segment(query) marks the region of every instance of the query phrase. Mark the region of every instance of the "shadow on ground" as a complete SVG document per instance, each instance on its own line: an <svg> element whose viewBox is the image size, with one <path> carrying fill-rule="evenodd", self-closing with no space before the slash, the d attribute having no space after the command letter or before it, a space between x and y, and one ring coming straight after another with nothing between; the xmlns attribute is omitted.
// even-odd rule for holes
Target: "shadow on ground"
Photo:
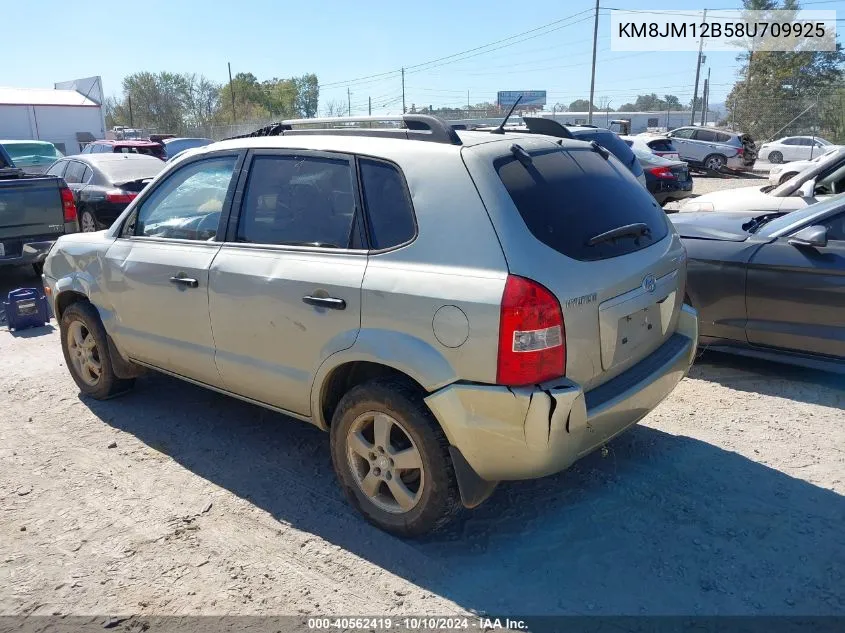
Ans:
<svg viewBox="0 0 845 633"><path fill-rule="evenodd" d="M845 375L836 373L819 371L771 361L713 351L701 351L690 373L690 377L715 382L732 389L752 392L815 404L845 409Z"/></svg>
<svg viewBox="0 0 845 633"><path fill-rule="evenodd" d="M401 541L366 524L345 503L334 480L328 452L328 435L310 426L218 394L156 374L139 380L136 389L125 397L107 402L84 401L103 421L168 454L182 466L298 528L314 534L468 609L498 614L643 614L845 614L845 501L843 497L704 442L638 426L614 442L607 458L594 453L565 473L541 480L501 485L489 501L442 532L423 541Z"/></svg>

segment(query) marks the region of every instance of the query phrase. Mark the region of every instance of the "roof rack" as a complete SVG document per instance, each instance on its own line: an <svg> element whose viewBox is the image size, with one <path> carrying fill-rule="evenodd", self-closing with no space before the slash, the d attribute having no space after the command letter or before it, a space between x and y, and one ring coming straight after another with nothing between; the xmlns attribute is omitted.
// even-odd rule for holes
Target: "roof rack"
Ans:
<svg viewBox="0 0 845 633"><path fill-rule="evenodd" d="M226 140L255 137L312 134L320 134L398 138L433 142L454 145L463 145L455 131L443 120L436 116L417 114L405 114L392 116L357 116L322 118L292 119L270 124L251 133L230 137ZM386 123L401 124L405 127L352 127L347 124L356 123L377 123Z"/></svg>

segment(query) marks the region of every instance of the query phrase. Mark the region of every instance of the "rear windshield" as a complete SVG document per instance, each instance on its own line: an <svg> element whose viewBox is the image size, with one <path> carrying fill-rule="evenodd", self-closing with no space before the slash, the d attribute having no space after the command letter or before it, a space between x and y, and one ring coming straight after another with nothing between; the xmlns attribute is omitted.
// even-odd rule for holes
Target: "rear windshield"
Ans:
<svg viewBox="0 0 845 633"><path fill-rule="evenodd" d="M116 153L134 153L153 156L160 158L164 155L164 148L160 145L138 146L124 146L118 145L114 148Z"/></svg>
<svg viewBox="0 0 845 633"><path fill-rule="evenodd" d="M35 156L56 159L64 157L56 149L53 145L45 143L15 143L6 145L5 148L13 161L20 160L29 157Z"/></svg>
<svg viewBox="0 0 845 633"><path fill-rule="evenodd" d="M588 261L621 256L647 247L663 239L668 234L668 223L665 214L648 192L628 175L622 172L619 163L602 157L597 151L548 149L531 153L530 163L510 155L497 159L493 165L527 227L538 240L562 254L577 260ZM649 229L645 235L624 235L612 240L603 240L590 245L590 240L609 231L625 226L643 224Z"/></svg>
<svg viewBox="0 0 845 633"><path fill-rule="evenodd" d="M104 161L98 164L98 168L103 172L109 182L115 185L142 179L150 179L156 176L165 166L164 162L141 159L133 160L128 159L124 160Z"/></svg>
<svg viewBox="0 0 845 633"><path fill-rule="evenodd" d="M676 151L674 147L671 142L667 139L656 139L658 140L649 141L648 145L653 151L662 152L672 152Z"/></svg>

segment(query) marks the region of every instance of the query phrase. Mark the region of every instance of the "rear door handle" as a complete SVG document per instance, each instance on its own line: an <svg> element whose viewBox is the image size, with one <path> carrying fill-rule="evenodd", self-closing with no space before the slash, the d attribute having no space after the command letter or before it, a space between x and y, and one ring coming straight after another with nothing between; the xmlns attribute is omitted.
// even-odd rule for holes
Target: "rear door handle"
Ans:
<svg viewBox="0 0 845 633"><path fill-rule="evenodd" d="M343 299L331 297L326 297L306 296L302 299L304 303L313 306L338 310L342 310L346 308L346 303Z"/></svg>
<svg viewBox="0 0 845 633"><path fill-rule="evenodd" d="M182 285L192 288L197 288L199 284L197 280L192 278L185 277L179 276L174 276L169 279L170 282L175 284Z"/></svg>

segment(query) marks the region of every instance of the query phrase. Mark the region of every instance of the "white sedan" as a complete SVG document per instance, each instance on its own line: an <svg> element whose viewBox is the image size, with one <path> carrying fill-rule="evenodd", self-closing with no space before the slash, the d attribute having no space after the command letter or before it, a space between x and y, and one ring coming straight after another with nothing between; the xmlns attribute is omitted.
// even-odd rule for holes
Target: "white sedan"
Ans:
<svg viewBox="0 0 845 633"><path fill-rule="evenodd" d="M790 136L765 143L759 148L758 159L767 161L776 164L798 160L810 160L824 153L835 146L828 141L820 137L804 136Z"/></svg>
<svg viewBox="0 0 845 633"><path fill-rule="evenodd" d="M665 136L647 133L643 133L638 135L628 135L619 137L630 147L654 154L668 160L680 160L678 151L672 143L671 139Z"/></svg>
<svg viewBox="0 0 845 633"><path fill-rule="evenodd" d="M748 187L718 191L703 195L689 201L681 207L680 212L705 212L709 211L746 213L760 213L797 210L839 194L845 193L845 149L841 149L826 156L789 180L777 186L769 185Z"/></svg>
<svg viewBox="0 0 845 633"><path fill-rule="evenodd" d="M772 167L769 173L769 182L773 185L778 185L783 183L800 173L811 166L819 162L831 154L843 150L838 146L831 146L834 148L828 150L811 160L805 160L797 161L776 165Z"/></svg>

